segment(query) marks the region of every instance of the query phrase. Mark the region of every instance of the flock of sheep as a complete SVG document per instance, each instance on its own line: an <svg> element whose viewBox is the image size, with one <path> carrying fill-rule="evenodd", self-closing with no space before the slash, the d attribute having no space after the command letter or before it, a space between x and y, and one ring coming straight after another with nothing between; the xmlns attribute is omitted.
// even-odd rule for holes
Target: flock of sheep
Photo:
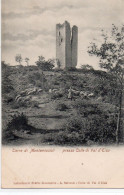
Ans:
<svg viewBox="0 0 124 195"><path fill-rule="evenodd" d="M33 88L25 89L25 90L20 92L20 94L16 96L15 100L17 103L21 101L26 102L26 101L30 101L31 100L33 95L38 95L42 93L43 91L43 89L37 87ZM94 93L90 93L86 91L80 91L72 89L71 89L74 96L77 96L86 98L90 98L94 97ZM49 89L49 93L55 93L55 94L59 92L61 90L57 89Z"/></svg>

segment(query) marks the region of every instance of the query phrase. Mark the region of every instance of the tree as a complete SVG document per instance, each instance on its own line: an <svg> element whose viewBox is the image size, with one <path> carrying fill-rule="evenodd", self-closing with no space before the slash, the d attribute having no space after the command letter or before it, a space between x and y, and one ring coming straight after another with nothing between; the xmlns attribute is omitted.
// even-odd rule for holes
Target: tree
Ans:
<svg viewBox="0 0 124 195"><path fill-rule="evenodd" d="M93 67L91 65L85 64L83 65L81 65L81 69L86 70L93 70Z"/></svg>
<svg viewBox="0 0 124 195"><path fill-rule="evenodd" d="M103 29L102 31L103 43L99 46L92 42L91 44L90 42L90 47L88 48L88 52L91 56L94 55L98 57L99 59L99 63L100 67L105 69L109 73L110 73L119 85L119 93L118 116L117 123L116 136L116 140L117 144L120 140L120 137L123 137L123 130L121 127L121 123L122 105L123 85L124 81L123 77L124 73L124 25L121 25L123 26L119 28L112 24L112 28L110 34L109 33L105 33Z"/></svg>
<svg viewBox="0 0 124 195"><path fill-rule="evenodd" d="M4 61L1 62L2 68L2 95L4 99L8 99L9 97L9 100L11 95L14 96L14 90L12 81L10 76L11 74L11 68L12 67L8 66L8 64Z"/></svg>
<svg viewBox="0 0 124 195"><path fill-rule="evenodd" d="M27 67L29 64L29 57L28 59L26 56L25 61L27 63Z"/></svg>
<svg viewBox="0 0 124 195"><path fill-rule="evenodd" d="M38 56L38 61L41 62L45 62L45 58L42 56Z"/></svg>
<svg viewBox="0 0 124 195"><path fill-rule="evenodd" d="M48 59L46 62L45 59L43 56L39 56L38 59L39 60L35 62L38 67L39 67L44 71L49 71L53 69L54 67L54 59Z"/></svg>
<svg viewBox="0 0 124 195"><path fill-rule="evenodd" d="M3 69L4 68L8 66L7 65L5 61L1 61L1 65Z"/></svg>
<svg viewBox="0 0 124 195"><path fill-rule="evenodd" d="M19 63L20 66L22 61L23 60L21 54L17 54L15 57L15 61Z"/></svg>

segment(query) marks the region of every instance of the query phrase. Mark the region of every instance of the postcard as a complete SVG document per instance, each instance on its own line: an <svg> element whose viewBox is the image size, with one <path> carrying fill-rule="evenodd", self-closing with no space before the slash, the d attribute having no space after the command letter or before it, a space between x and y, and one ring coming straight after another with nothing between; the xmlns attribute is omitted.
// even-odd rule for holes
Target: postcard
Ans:
<svg viewBox="0 0 124 195"><path fill-rule="evenodd" d="M26 0L22 1L18 0L2 0L2 59L1 63L2 69L2 174L2 188L100 188L124 188L124 84L124 1L122 0L58 0Z"/></svg>

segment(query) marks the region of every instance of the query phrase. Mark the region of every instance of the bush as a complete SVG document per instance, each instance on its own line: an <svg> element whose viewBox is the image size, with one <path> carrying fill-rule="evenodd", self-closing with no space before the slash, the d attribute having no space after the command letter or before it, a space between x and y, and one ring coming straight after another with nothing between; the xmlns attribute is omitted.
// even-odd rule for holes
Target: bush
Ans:
<svg viewBox="0 0 124 195"><path fill-rule="evenodd" d="M114 142L115 140L116 134L115 136L117 120L117 114L116 116L117 111L116 107L108 103L107 104L103 103L94 102L86 101L77 101L74 106L79 110L77 112L82 119L83 119L79 124L83 127L85 132L85 138L86 136L87 140L91 140L95 142L102 143L107 143ZM70 126L71 128L71 125Z"/></svg>
<svg viewBox="0 0 124 195"><path fill-rule="evenodd" d="M22 113L22 114L12 116L12 120L8 123L7 128L3 131L2 136L3 145L4 143L8 143L10 141L8 140L12 140L19 139L13 134L13 130L15 130L20 131L26 129L30 129L30 126L28 124L28 120L26 116Z"/></svg>
<svg viewBox="0 0 124 195"><path fill-rule="evenodd" d="M77 145L86 143L85 136L85 132L83 126L84 126L83 123L83 119L77 116L78 117L74 116L76 117L73 117L69 120L67 122L64 126L64 128L63 126L64 131L59 133L57 137L56 136L54 141L56 144L69 145Z"/></svg>
<svg viewBox="0 0 124 195"><path fill-rule="evenodd" d="M74 132L70 133L66 131L62 131L64 132L60 132L54 139L54 143L60 145L78 145L83 144L85 143L85 139L83 134L81 134L78 132Z"/></svg>
<svg viewBox="0 0 124 195"><path fill-rule="evenodd" d="M24 115L23 113L19 115L16 115L12 116L12 120L8 123L7 129L12 130L16 130L14 129L19 130L23 128L26 128L28 124L28 120L26 116L27 115Z"/></svg>
<svg viewBox="0 0 124 195"><path fill-rule="evenodd" d="M54 60L50 59L47 61L46 61L44 57L40 56L39 55L39 59L36 63L36 65L44 71L51 71L54 67ZM42 58L42 59L41 60L41 58Z"/></svg>
<svg viewBox="0 0 124 195"><path fill-rule="evenodd" d="M70 133L75 131L78 132L82 132L83 126L83 122L81 117L75 116L73 117L67 121L66 125L65 125L64 129L66 129L66 131L70 132Z"/></svg>
<svg viewBox="0 0 124 195"><path fill-rule="evenodd" d="M116 129L116 121L115 117L112 116L108 118L105 117L107 116L103 114L103 115L99 116L101 115L93 115L93 116L88 118L89 124L89 128L88 126L86 134L87 140L91 140L98 143L99 144L103 144L105 143L110 144L115 142L116 134L115 135Z"/></svg>
<svg viewBox="0 0 124 195"><path fill-rule="evenodd" d="M13 103L14 99L14 94L8 93L10 94L5 94L3 95L2 93L3 99L2 101L8 104Z"/></svg>
<svg viewBox="0 0 124 195"><path fill-rule="evenodd" d="M31 107L39 108L39 103L36 101L32 101L31 103Z"/></svg>
<svg viewBox="0 0 124 195"><path fill-rule="evenodd" d="M15 91L12 80L10 79L11 71L11 67L6 64L5 63L3 60L1 66L2 64L2 94L5 98L5 96L12 93L13 95L15 92Z"/></svg>
<svg viewBox="0 0 124 195"><path fill-rule="evenodd" d="M112 115L105 117L107 116L103 114L101 115L94 114L84 118L79 115L71 118L70 118L64 126L63 129L65 130L59 134L58 135L55 139L55 143L59 144L63 144L76 145L85 144L89 145L89 140L90 142L90 144L108 144L115 143L116 133L115 135L116 129L116 121L117 119L113 116Z"/></svg>
<svg viewBox="0 0 124 195"><path fill-rule="evenodd" d="M25 102L27 101L23 102L25 101L20 101L18 102L14 101L11 106L13 110L14 109L17 109L21 107L26 108L30 106L30 102Z"/></svg>
<svg viewBox="0 0 124 195"><path fill-rule="evenodd" d="M54 72L63 72L65 70L58 68L54 68Z"/></svg>
<svg viewBox="0 0 124 195"><path fill-rule="evenodd" d="M100 102L93 100L95 101L85 100L78 100L74 102L73 107L77 108L79 114L80 114L84 117L89 117L87 116L95 114L98 115L103 115L101 114L107 115L111 113L113 113L113 114L117 112L117 111L116 107L111 104L102 102L98 103Z"/></svg>
<svg viewBox="0 0 124 195"><path fill-rule="evenodd" d="M73 67L69 67L67 68L66 69L66 70L71 71L77 71L77 68Z"/></svg>
<svg viewBox="0 0 124 195"><path fill-rule="evenodd" d="M11 109L17 109L21 107L26 108L30 107L34 107L39 108L38 104L39 105L40 104L36 101L32 101L28 100L29 101L22 101L16 102L16 101L12 103L11 107L13 108Z"/></svg>
<svg viewBox="0 0 124 195"><path fill-rule="evenodd" d="M51 93L51 99L55 99L53 100L63 97L63 94L61 92L57 92L55 93Z"/></svg>
<svg viewBox="0 0 124 195"><path fill-rule="evenodd" d="M62 111L66 111L68 108L68 106L67 105L63 103L59 103L56 107L56 110Z"/></svg>

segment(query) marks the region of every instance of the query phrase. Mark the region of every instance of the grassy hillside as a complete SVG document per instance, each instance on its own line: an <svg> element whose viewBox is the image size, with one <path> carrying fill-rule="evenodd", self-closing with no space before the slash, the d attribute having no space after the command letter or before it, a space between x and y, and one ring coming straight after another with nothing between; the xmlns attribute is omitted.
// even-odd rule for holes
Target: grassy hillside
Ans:
<svg viewBox="0 0 124 195"><path fill-rule="evenodd" d="M54 71L42 71L41 69L35 66L31 66L25 67L21 66L13 67L3 66L2 70L3 96L3 144L22 144L26 143L41 144L59 144L63 145L98 144L108 144L115 142L115 135L117 124L118 102L119 91L116 85L118 85L112 77L107 73L102 71L88 70L62 71L52 70ZM72 100L68 99L68 91L71 86L73 93ZM26 123L24 125L18 125L22 123L16 121L24 121L26 118Z"/></svg>

